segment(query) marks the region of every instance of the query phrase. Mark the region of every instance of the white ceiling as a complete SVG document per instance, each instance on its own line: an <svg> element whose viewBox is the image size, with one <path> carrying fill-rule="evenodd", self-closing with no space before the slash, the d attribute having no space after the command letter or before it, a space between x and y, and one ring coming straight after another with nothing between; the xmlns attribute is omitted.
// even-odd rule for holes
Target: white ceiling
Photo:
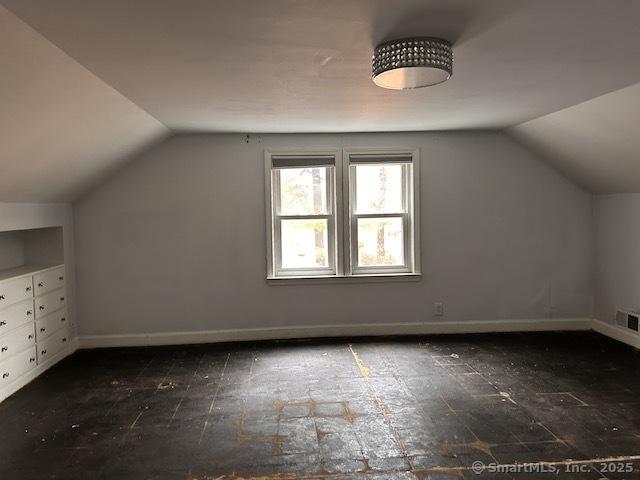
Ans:
<svg viewBox="0 0 640 480"><path fill-rule="evenodd" d="M72 200L140 149L168 134L168 130L160 123L66 55L0 5L0 131L0 201L61 202Z"/></svg>
<svg viewBox="0 0 640 480"><path fill-rule="evenodd" d="M219 0L0 0L0 20L0 169L0 201L61 202L77 198L139 152L175 131L326 132L507 128L508 133L543 156L577 183L596 193L640 191L640 136L633 130L640 122L640 85L640 57L640 1L624 0ZM394 37L425 34L445 37L454 43L455 63L453 78L442 85L413 91L387 91L374 86L370 79L370 57L375 43Z"/></svg>
<svg viewBox="0 0 640 480"><path fill-rule="evenodd" d="M559 170L591 192L604 193L640 192L640 83L508 129L507 133L546 159Z"/></svg>
<svg viewBox="0 0 640 480"><path fill-rule="evenodd" d="M1 0L6 6L68 54L163 123L175 130L266 132L381 131L484 128L502 128L535 118L640 81L640 2L628 0L282 0L55 0ZM454 42L455 62L453 79L439 86L413 91L387 91L374 86L370 79L370 57L375 43L393 37L414 34L440 35Z"/></svg>

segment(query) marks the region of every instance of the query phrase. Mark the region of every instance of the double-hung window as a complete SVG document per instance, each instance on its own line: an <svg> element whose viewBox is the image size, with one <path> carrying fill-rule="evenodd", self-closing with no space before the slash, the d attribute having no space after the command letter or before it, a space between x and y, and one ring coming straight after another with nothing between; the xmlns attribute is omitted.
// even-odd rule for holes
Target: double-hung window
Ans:
<svg viewBox="0 0 640 480"><path fill-rule="evenodd" d="M336 275L336 239L335 190L336 154L331 154L307 155L273 155L269 157L270 162L271 208L273 256L272 269L272 276L327 276Z"/></svg>
<svg viewBox="0 0 640 480"><path fill-rule="evenodd" d="M331 277L406 276L419 276L418 175L418 151L395 150L391 151L346 150L315 152L265 152L267 206L267 264L269 278Z"/></svg>

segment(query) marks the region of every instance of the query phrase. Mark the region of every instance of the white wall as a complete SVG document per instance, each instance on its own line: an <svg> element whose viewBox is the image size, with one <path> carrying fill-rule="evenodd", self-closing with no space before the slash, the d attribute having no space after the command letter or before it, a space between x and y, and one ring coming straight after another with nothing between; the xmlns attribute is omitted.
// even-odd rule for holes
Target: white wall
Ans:
<svg viewBox="0 0 640 480"><path fill-rule="evenodd" d="M386 134L267 135L247 137L239 134L213 135L177 135L149 151L75 205L79 315L81 336L291 326L434 321L433 301L445 302L445 321L564 317L592 317L592 198L500 132ZM272 286L266 284L263 150L267 148L344 147L420 147L422 159L421 172L422 281L413 283Z"/></svg>
<svg viewBox="0 0 640 480"><path fill-rule="evenodd" d="M66 287L67 309L71 322L71 328L74 333L77 329L75 278L74 231L72 207L68 204L38 204L16 203L0 203L0 232L51 227L63 227L64 258L66 269Z"/></svg>
<svg viewBox="0 0 640 480"><path fill-rule="evenodd" d="M595 318L608 323L615 323L615 313L618 308L634 311L640 311L640 194L616 194L618 195L595 196L595 229L596 263Z"/></svg>

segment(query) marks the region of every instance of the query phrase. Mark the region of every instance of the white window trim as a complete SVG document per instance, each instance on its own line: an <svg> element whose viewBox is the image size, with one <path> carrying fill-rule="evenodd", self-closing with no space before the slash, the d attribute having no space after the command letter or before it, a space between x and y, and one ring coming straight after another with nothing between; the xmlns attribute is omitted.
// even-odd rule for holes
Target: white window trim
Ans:
<svg viewBox="0 0 640 480"><path fill-rule="evenodd" d="M296 278L332 278L343 275L342 267L343 263L341 248L337 246L343 244L342 229L338 228L342 223L341 217L343 209L341 195L337 194L337 186L342 184L342 150L265 150L265 197L267 226L267 270L269 279ZM274 197L280 189L272 187L273 171L273 157L281 157L283 156L300 157L323 156L329 156L334 158L334 167L330 171L327 188L328 202L331 206L329 214L299 216L275 215L278 200ZM329 267L324 269L282 269L279 249L274 251L274 243L280 244L280 221L284 218L328 218L328 237Z"/></svg>
<svg viewBox="0 0 640 480"><path fill-rule="evenodd" d="M267 259L267 280L269 284L277 284L322 283L335 281L339 283L361 283L397 281L418 281L421 277L420 245L420 168L419 149L393 148L378 149L347 148L340 150L264 150ZM272 157L283 156L334 156L335 166L329 188L333 197L334 241L332 245L335 271L303 269L297 274L285 275L293 270L277 271L279 263L274 250L278 222L273 213L275 202L272 184ZM350 156L394 157L403 156L410 157L412 167L409 172L404 172L404 180L411 188L406 190L406 208L403 217L405 236L405 268L387 267L354 268L352 260L357 253L352 250L356 243L350 241L353 234L354 217L361 216L367 217L372 215L352 215L350 196L356 192L351 188L349 170L351 164ZM394 214L382 216L401 216Z"/></svg>

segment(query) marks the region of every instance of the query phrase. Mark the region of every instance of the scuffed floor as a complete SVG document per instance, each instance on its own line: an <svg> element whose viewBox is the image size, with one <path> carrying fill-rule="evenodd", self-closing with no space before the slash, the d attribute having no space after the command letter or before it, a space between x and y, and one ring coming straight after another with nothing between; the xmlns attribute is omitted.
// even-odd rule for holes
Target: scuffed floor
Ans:
<svg viewBox="0 0 640 480"><path fill-rule="evenodd" d="M0 479L181 479L185 480L402 479L627 479L640 478L640 353L592 333L545 333L323 341L279 343L275 342L83 351L67 359L0 405Z"/></svg>

